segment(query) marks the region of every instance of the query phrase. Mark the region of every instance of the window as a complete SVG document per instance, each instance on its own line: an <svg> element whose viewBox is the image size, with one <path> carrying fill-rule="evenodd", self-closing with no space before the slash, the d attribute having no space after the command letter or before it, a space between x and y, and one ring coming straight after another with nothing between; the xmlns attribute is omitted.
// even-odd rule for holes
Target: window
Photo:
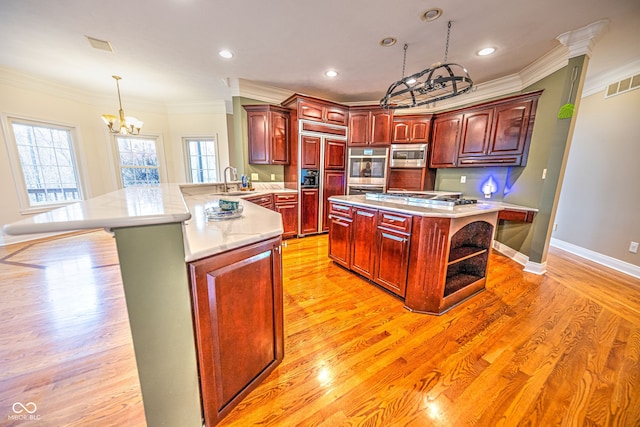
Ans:
<svg viewBox="0 0 640 427"><path fill-rule="evenodd" d="M21 171L16 178L18 184L23 209L40 208L78 201L83 199L82 189L79 183L79 176L73 137L73 128L65 126L31 121L14 118L8 118L15 142L15 148L9 145L14 171Z"/></svg>
<svg viewBox="0 0 640 427"><path fill-rule="evenodd" d="M149 138L126 136L116 136L116 143L118 152L119 164L122 186L127 187L135 185L156 185L160 183L159 165L157 145L155 139Z"/></svg>
<svg viewBox="0 0 640 427"><path fill-rule="evenodd" d="M219 182L218 173L219 169L218 165L217 146L215 139L211 138L185 138L187 157L189 178L191 182L196 183Z"/></svg>

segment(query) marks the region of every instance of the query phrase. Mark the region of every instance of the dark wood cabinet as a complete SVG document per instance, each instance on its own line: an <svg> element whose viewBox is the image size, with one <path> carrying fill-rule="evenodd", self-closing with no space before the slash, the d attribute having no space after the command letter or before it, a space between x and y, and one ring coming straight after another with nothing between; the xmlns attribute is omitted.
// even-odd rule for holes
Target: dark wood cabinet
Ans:
<svg viewBox="0 0 640 427"><path fill-rule="evenodd" d="M316 233L318 230L318 222L319 190L316 188L302 188L300 191L301 214L300 223L300 234Z"/></svg>
<svg viewBox="0 0 640 427"><path fill-rule="evenodd" d="M288 108L292 108L296 110L298 119L316 121L335 125L346 126L348 122L348 108L342 105L319 99L295 94L281 104Z"/></svg>
<svg viewBox="0 0 640 427"><path fill-rule="evenodd" d="M250 196L244 198L244 200L272 210L273 210L273 198L271 194L259 194Z"/></svg>
<svg viewBox="0 0 640 427"><path fill-rule="evenodd" d="M263 164L284 165L289 164L289 125L290 115L289 110L277 106L269 105L247 105L243 106L247 113L248 137L249 164Z"/></svg>
<svg viewBox="0 0 640 427"><path fill-rule="evenodd" d="M323 184L322 188L323 206L322 231L328 231L329 202L327 198L334 196L345 194L346 181L345 170L326 170L323 174Z"/></svg>
<svg viewBox="0 0 640 427"><path fill-rule="evenodd" d="M298 197L297 193L276 193L274 196L274 210L281 214L283 223L283 232L282 237L285 238L295 237L297 235L298 223Z"/></svg>
<svg viewBox="0 0 640 427"><path fill-rule="evenodd" d="M326 138L325 143L324 170L346 170L346 141Z"/></svg>
<svg viewBox="0 0 640 427"><path fill-rule="evenodd" d="M319 163L320 157L321 139L315 136L303 135L300 139L301 163L300 167L303 169L319 169L320 167Z"/></svg>
<svg viewBox="0 0 640 427"><path fill-rule="evenodd" d="M431 159L430 166L438 168L451 167L498 166L526 166L537 104L541 91L494 101L437 116L434 120Z"/></svg>
<svg viewBox="0 0 640 427"><path fill-rule="evenodd" d="M421 191L434 190L435 185L436 169L426 168L390 168L387 181L387 190L392 191Z"/></svg>
<svg viewBox="0 0 640 427"><path fill-rule="evenodd" d="M280 247L282 240L278 237L196 261L188 264L195 325L196 341L205 424L211 426L216 424L225 416L283 360L284 352L282 266Z"/></svg>
<svg viewBox="0 0 640 427"><path fill-rule="evenodd" d="M397 295L404 297L406 288L408 256L409 250L409 235L390 230L383 227L378 227L376 238L376 249L377 251L375 272L373 281Z"/></svg>
<svg viewBox="0 0 640 427"><path fill-rule="evenodd" d="M353 215L353 228L352 255L350 268L364 277L368 279L373 280L375 264L376 248L375 241L371 241L376 232L377 220L377 210L357 207Z"/></svg>
<svg viewBox="0 0 640 427"><path fill-rule="evenodd" d="M393 112L385 109L370 107L352 107L349 111L349 132L348 145L389 145L391 142L391 136L393 117Z"/></svg>
<svg viewBox="0 0 640 427"><path fill-rule="evenodd" d="M329 227L329 251L328 256L337 263L349 269L351 264L352 242L352 210L351 206L343 205L331 202L330 204Z"/></svg>
<svg viewBox="0 0 640 427"><path fill-rule="evenodd" d="M462 119L462 114L439 115L433 123L433 135L432 139L430 160L429 164L431 168L443 168L456 166L458 147L459 143Z"/></svg>
<svg viewBox="0 0 640 427"><path fill-rule="evenodd" d="M428 143L430 139L431 122L432 114L427 115L416 115L394 116L393 120L392 143Z"/></svg>

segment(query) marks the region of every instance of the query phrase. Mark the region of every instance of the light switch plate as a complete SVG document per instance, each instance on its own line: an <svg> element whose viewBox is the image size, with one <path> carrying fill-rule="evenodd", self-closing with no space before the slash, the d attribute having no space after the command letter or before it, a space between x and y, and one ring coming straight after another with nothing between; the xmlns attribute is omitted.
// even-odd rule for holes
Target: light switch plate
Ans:
<svg viewBox="0 0 640 427"><path fill-rule="evenodd" d="M460 183L466 183L466 176L461 176L460 179Z"/></svg>
<svg viewBox="0 0 640 427"><path fill-rule="evenodd" d="M253 181L257 181L259 180L259 176L258 173L251 173L251 180Z"/></svg>
<svg viewBox="0 0 640 427"><path fill-rule="evenodd" d="M629 252L634 253L638 253L639 242L634 242L632 241L629 247Z"/></svg>

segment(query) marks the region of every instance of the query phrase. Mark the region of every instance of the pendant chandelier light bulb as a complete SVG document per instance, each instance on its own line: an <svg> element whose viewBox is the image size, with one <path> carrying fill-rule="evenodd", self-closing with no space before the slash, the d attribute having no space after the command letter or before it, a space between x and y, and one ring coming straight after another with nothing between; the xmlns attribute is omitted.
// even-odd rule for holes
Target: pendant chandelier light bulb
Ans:
<svg viewBox="0 0 640 427"><path fill-rule="evenodd" d="M144 123L134 117L129 116L125 117L124 111L122 107L121 97L119 85L120 76L113 75L113 77L116 81L119 105L119 109L118 116L103 113L102 118L111 133L125 135L131 134L132 135L138 135Z"/></svg>
<svg viewBox="0 0 640 427"><path fill-rule="evenodd" d="M448 26L444 60L434 64L422 71L405 77L406 56L408 45L404 44L404 53L402 78L390 85L385 95L380 102L380 106L385 109L395 109L410 108L434 103L438 101L450 98L469 92L473 88L473 83L466 69L459 64L447 63L451 25L449 20Z"/></svg>

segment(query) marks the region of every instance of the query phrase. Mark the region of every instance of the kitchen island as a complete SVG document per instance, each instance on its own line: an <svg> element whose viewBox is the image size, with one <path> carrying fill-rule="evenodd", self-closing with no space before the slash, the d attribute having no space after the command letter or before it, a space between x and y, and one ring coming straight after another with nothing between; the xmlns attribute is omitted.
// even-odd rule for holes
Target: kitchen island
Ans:
<svg viewBox="0 0 640 427"><path fill-rule="evenodd" d="M206 221L205 212L221 195L201 194L192 187L184 192L176 183L159 186L128 188L41 214L2 227L7 234L42 233L104 228L113 233L115 238L144 404L147 426L176 425L191 427L214 425L280 363L283 357L283 338L281 252L282 218L278 213L233 196L223 197L241 203L244 209L241 217L222 221Z"/></svg>
<svg viewBox="0 0 640 427"><path fill-rule="evenodd" d="M335 196L330 198L329 256L333 261L358 274L402 299L406 308L412 311L431 314L441 314L485 289L488 262L499 211L505 208L495 204L481 202L451 206L425 205L399 200L394 201L359 195L349 196Z"/></svg>

